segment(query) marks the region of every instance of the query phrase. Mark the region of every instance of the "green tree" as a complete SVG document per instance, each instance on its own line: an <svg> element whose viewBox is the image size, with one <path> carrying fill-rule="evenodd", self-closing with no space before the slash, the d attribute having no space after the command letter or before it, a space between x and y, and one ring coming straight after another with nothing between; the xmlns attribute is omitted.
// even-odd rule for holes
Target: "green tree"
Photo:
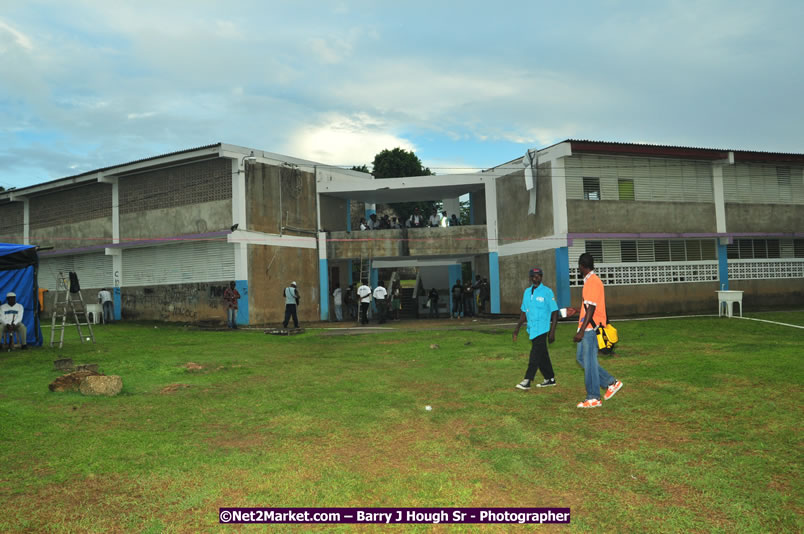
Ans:
<svg viewBox="0 0 804 534"><path fill-rule="evenodd" d="M370 172L368 168L364 163L364 165L356 166L352 166L350 170L367 173L371 173Z"/></svg>
<svg viewBox="0 0 804 534"><path fill-rule="evenodd" d="M376 155L373 162L373 174L377 179L412 176L428 176L433 174L429 168L425 167L413 151L408 151L398 147L391 150L385 149ZM403 221L410 217L415 208L419 208L424 217L429 217L433 209L437 207L437 201L419 201L415 202L395 203L389 205Z"/></svg>

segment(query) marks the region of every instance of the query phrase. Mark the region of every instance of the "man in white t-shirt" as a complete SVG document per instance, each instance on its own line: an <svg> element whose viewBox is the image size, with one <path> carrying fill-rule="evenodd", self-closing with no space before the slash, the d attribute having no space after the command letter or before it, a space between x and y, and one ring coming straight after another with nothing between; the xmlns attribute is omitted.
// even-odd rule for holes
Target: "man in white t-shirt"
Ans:
<svg viewBox="0 0 804 534"><path fill-rule="evenodd" d="M27 349L27 330L23 322L24 313L24 309L21 304L16 302L16 294L12 292L8 292L6 296L8 301L0 307L0 312L2 323L2 334L4 338L8 334L8 350L12 350L14 333L16 333L22 349Z"/></svg>
<svg viewBox="0 0 804 534"><path fill-rule="evenodd" d="M335 284L335 288L333 292L333 298L335 311L336 321L340 322L343 320L342 307L343 300L342 299L342 291L337 282Z"/></svg>
<svg viewBox="0 0 804 534"><path fill-rule="evenodd" d="M387 292L381 281L378 285L373 292L373 296L378 313L378 323L383 325L386 321L385 318L386 314L387 304Z"/></svg>
<svg viewBox="0 0 804 534"><path fill-rule="evenodd" d="M114 318L114 306L112 296L107 288L103 288L98 294L98 301L102 306L102 315L104 324L113 322Z"/></svg>
<svg viewBox="0 0 804 534"><path fill-rule="evenodd" d="M360 324L368 324L368 317L367 315L372 293L371 287L364 281L363 281L362 285L358 288L357 293L359 299L360 305Z"/></svg>

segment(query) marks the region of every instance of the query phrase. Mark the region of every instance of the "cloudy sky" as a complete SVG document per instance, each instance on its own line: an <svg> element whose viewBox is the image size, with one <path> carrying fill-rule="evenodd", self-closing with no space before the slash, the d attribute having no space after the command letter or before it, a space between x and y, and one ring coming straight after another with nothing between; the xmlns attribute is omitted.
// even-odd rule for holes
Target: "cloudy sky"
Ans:
<svg viewBox="0 0 804 534"><path fill-rule="evenodd" d="M525 150L572 138L804 153L804 3L800 1L522 1L254 1L70 1L0 0L0 186L19 187L177 150L219 142L241 145L337 165L369 164L379 150L399 146L413 151L438 174L493 166L522 155Z"/></svg>

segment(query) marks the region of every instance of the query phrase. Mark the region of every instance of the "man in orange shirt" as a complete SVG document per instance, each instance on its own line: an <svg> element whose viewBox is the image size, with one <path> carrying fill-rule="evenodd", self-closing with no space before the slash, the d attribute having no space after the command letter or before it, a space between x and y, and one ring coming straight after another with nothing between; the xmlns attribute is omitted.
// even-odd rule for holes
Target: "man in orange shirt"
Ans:
<svg viewBox="0 0 804 534"><path fill-rule="evenodd" d="M584 252L579 259L579 271L584 278L583 293L583 304L580 310L579 328L573 340L578 344L576 356L585 373L586 400L578 404L577 408L594 408L602 406L600 399L600 388L605 386L606 390L603 399L608 400L622 388L622 382L612 377L598 362L598 343L595 329L597 325L607 324L604 289L601 279L594 273L594 260L592 255ZM569 307L567 315L574 315L578 310Z"/></svg>

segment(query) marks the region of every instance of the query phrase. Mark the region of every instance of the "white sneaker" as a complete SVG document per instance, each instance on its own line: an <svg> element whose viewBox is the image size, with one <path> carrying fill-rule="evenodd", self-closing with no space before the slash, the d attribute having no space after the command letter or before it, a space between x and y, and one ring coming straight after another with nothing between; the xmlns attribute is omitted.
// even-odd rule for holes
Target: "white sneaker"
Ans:
<svg viewBox="0 0 804 534"><path fill-rule="evenodd" d="M545 379L542 383L538 384L537 385L538 388L556 386L555 378L550 378L552 379Z"/></svg>
<svg viewBox="0 0 804 534"><path fill-rule="evenodd" d="M523 390L529 390L531 387L531 382L526 379L521 382L515 386L517 388Z"/></svg>

